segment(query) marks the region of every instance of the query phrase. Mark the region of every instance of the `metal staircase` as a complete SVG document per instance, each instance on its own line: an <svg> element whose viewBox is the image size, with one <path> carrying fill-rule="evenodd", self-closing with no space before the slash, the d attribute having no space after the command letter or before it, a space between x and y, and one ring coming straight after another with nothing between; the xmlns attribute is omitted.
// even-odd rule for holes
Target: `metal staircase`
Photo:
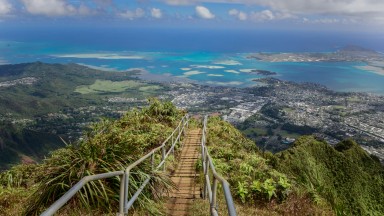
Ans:
<svg viewBox="0 0 384 216"><path fill-rule="evenodd" d="M153 170L165 170L167 158L175 153L175 148L178 143L181 147L181 155L176 170L171 174L171 178L177 187L168 194L168 202L166 203L167 211L167 215L193 215L189 208L194 199L208 199L210 204L210 211L211 215L218 215L216 202L218 184L222 185L228 211L228 215L235 216L236 212L228 182L218 174L216 173L212 159L209 154L206 145L207 121L207 116L205 116L202 129L191 129L187 131L190 116L186 115L182 119L176 128L172 133L161 145L130 165L124 170L88 176L84 177L59 199L40 215L45 216L49 216L55 213L82 188L89 182L119 176L121 180L120 182L119 203L119 211L117 215L122 216L128 214L128 211L132 206L151 179L150 173L135 193L130 197L128 197L129 181L129 177L132 170L145 161L150 160ZM195 167L200 157L203 167L202 173L204 174L204 186L200 187L196 180L199 175ZM161 158L159 163L155 165L155 158L158 154Z"/></svg>

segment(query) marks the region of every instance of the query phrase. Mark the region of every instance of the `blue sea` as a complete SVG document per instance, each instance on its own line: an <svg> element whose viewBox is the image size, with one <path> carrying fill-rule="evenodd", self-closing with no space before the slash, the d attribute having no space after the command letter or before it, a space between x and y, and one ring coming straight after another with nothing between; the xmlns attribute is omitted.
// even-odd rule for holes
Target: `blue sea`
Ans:
<svg viewBox="0 0 384 216"><path fill-rule="evenodd" d="M279 79L300 82L315 82L337 91L346 91L369 92L379 94L384 94L384 76L357 68L366 64L358 62L285 62L265 62L247 58L250 53L259 52L332 52L343 46L353 44L362 46L380 51L384 50L383 37L375 35L328 33L316 32L312 33L302 32L253 31L247 30L232 31L226 30L217 30L143 29L122 29L113 27L106 29L37 29L8 29L0 33L0 64L11 64L40 61L48 63L77 63L101 69L123 71L131 69L138 69L145 70L149 74L161 75L208 85L221 85L237 87L248 87L258 84L252 80L265 77L249 72L254 69L272 71L278 73L274 77Z"/></svg>

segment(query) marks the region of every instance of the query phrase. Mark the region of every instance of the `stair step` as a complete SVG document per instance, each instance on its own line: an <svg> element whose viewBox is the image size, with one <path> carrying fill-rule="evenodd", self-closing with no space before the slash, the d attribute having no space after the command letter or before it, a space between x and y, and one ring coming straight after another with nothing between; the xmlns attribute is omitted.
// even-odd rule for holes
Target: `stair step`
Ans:
<svg viewBox="0 0 384 216"><path fill-rule="evenodd" d="M201 153L197 151L189 151L187 152L183 152L182 151L181 156L187 154L197 154L197 155Z"/></svg>
<svg viewBox="0 0 384 216"><path fill-rule="evenodd" d="M176 170L173 174L173 175L182 174L196 174L198 173L194 170L196 169L179 169L181 170Z"/></svg>
<svg viewBox="0 0 384 216"><path fill-rule="evenodd" d="M180 155L181 159L184 157L191 157L196 159L200 156L199 155L198 153L186 153L188 154L184 154Z"/></svg>
<svg viewBox="0 0 384 216"><path fill-rule="evenodd" d="M169 198L168 201L168 203L175 204L189 204L193 202L193 199L181 198Z"/></svg>
<svg viewBox="0 0 384 216"><path fill-rule="evenodd" d="M179 185L177 189L173 189L176 190L181 190L179 191L188 190L192 190L190 189L196 190L200 190L199 187L200 189L200 185L196 184L192 185L193 186L189 185Z"/></svg>
<svg viewBox="0 0 384 216"><path fill-rule="evenodd" d="M190 205L190 203L167 203L166 206L167 210L188 210L188 209Z"/></svg>
<svg viewBox="0 0 384 216"><path fill-rule="evenodd" d="M176 170L173 174L173 175L184 174L189 174L193 175L198 174L194 169L183 169L181 170Z"/></svg>
<svg viewBox="0 0 384 216"><path fill-rule="evenodd" d="M198 175L186 174L177 174L175 176L179 177L183 177L183 178L185 177L192 178L200 176L197 174Z"/></svg>
<svg viewBox="0 0 384 216"><path fill-rule="evenodd" d="M185 173L194 174L198 174L198 172L196 172L196 170L192 168L188 168L190 169L180 169L174 170L176 171L172 174L174 175L180 173Z"/></svg>
<svg viewBox="0 0 384 216"><path fill-rule="evenodd" d="M196 187L196 189L193 185L193 187L179 187L176 189L171 190L169 193L176 193L185 194L192 193L190 194L196 193L200 193L200 191L199 187Z"/></svg>
<svg viewBox="0 0 384 216"><path fill-rule="evenodd" d="M197 173L195 169L188 168L190 169L179 169L173 172L173 175L176 175L181 173L188 174L197 174L198 172Z"/></svg>
<svg viewBox="0 0 384 216"><path fill-rule="evenodd" d="M189 163L185 164L179 164L178 168L176 169L190 169L194 170L196 165L196 163Z"/></svg>
<svg viewBox="0 0 384 216"><path fill-rule="evenodd" d="M187 159L190 160L184 163L180 163L178 166L180 167L181 166L191 166L195 167L198 161L195 159L191 160Z"/></svg>
<svg viewBox="0 0 384 216"><path fill-rule="evenodd" d="M198 159L199 158L184 158L183 162L195 162L196 163ZM180 159L181 159L181 158L180 157Z"/></svg>
<svg viewBox="0 0 384 216"><path fill-rule="evenodd" d="M200 198L201 194L201 189L200 185L196 183L196 179L199 177L200 173L196 171L196 165L200 157L201 153L201 135L202 137L201 129L193 129L188 131L186 136L183 140L183 146L179 155L179 159L176 170L172 173L170 178L174 183L177 189L172 190L168 194L164 194L168 197L168 201L166 205L167 211L166 210L167 215L183 216L189 215L193 215L193 213L189 214L188 210L194 199Z"/></svg>
<svg viewBox="0 0 384 216"><path fill-rule="evenodd" d="M173 210L167 210L166 215L169 216L188 216L189 214L188 212L184 210L185 211Z"/></svg>
<svg viewBox="0 0 384 216"><path fill-rule="evenodd" d="M194 198L192 199L196 198L200 198L200 190L199 192L191 193L172 193L166 194L164 194L169 196L167 197L183 198L192 198L190 199Z"/></svg>

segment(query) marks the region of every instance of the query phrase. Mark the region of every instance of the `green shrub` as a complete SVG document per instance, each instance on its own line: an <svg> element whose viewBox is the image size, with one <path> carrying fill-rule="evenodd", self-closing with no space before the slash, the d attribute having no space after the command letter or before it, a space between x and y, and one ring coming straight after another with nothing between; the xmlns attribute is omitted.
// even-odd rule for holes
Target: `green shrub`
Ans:
<svg viewBox="0 0 384 216"><path fill-rule="evenodd" d="M277 161L276 166L280 171L295 179L297 187L301 187L310 194L315 203L325 203L331 206L337 215L384 215L384 168L378 161L374 159L357 144L351 140L346 140L337 144L334 148L324 142L316 140L313 136L305 136L298 139L293 148L287 150L280 153L276 154Z"/></svg>
<svg viewBox="0 0 384 216"><path fill-rule="evenodd" d="M36 173L37 168L38 170L38 165L34 164L30 164L26 165L18 165L13 167L9 170L0 173L0 186L9 187L22 187L26 188L34 184L35 183Z"/></svg>
<svg viewBox="0 0 384 216"><path fill-rule="evenodd" d="M207 144L215 165L217 171L225 177L232 186L233 194L235 198L239 199L242 203L268 202L272 199L282 201L287 195L291 185L285 175L273 169L269 164L269 160L262 157L255 143L247 139L236 129L230 124L221 120L217 117L211 117L208 122ZM273 155L269 157L267 158L273 158Z"/></svg>
<svg viewBox="0 0 384 216"><path fill-rule="evenodd" d="M93 125L91 130L86 133L82 141L75 145L71 145L53 152L51 156L44 160L43 164L39 167L36 181L39 182L38 189L29 200L25 215L35 215L51 204L60 197L83 177L90 175L121 170L147 153L154 148L160 145L173 130L182 117L184 113L180 111L170 102L162 103L155 99L151 99L149 107L138 110L133 110L125 114L121 119L114 121L104 120ZM108 179L90 182L70 201L72 205L84 206L89 209L97 208L102 211L107 212L118 209L118 193L120 185L120 179L116 177ZM161 188L168 188L173 184L162 173L154 172L150 184L136 203L136 206L148 206ZM148 161L131 171L129 193L132 195L151 171L151 167Z"/></svg>

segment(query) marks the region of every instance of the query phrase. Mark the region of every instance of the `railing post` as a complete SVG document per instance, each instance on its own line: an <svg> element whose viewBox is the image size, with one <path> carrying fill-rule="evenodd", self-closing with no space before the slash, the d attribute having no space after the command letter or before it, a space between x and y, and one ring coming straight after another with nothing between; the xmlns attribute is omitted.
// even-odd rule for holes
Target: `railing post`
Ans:
<svg viewBox="0 0 384 216"><path fill-rule="evenodd" d="M182 131L180 132L179 133L179 134L177 138L177 142L179 142L180 143Z"/></svg>
<svg viewBox="0 0 384 216"><path fill-rule="evenodd" d="M211 215L213 215L215 210L216 211L217 211L216 207L217 199L217 181L218 181L213 175L213 181L212 196L212 200L210 204L211 210Z"/></svg>
<svg viewBox="0 0 384 216"><path fill-rule="evenodd" d="M209 157L208 156L204 157L205 159L205 168L204 173L205 179L209 179L209 171L208 173L209 167L209 160L205 157ZM208 188L207 181L203 181L205 182L204 185L204 189L203 194L204 200L207 196Z"/></svg>
<svg viewBox="0 0 384 216"><path fill-rule="evenodd" d="M129 179L130 171L126 171L124 174L125 178L124 176L125 181L124 192L124 213L127 214L128 214L127 201L128 203L128 195L129 183Z"/></svg>
<svg viewBox="0 0 384 216"><path fill-rule="evenodd" d="M162 147L162 161L164 161L163 166L163 171L165 171L166 167L165 154L166 154L165 151L165 147L166 146Z"/></svg>
<svg viewBox="0 0 384 216"><path fill-rule="evenodd" d="M178 134L179 136L181 129L182 125L181 123L178 127Z"/></svg>
<svg viewBox="0 0 384 216"><path fill-rule="evenodd" d="M125 174L124 174L120 176L120 187L119 204L119 216L124 216L124 206L125 200L124 202L125 186Z"/></svg>
<svg viewBox="0 0 384 216"><path fill-rule="evenodd" d="M207 167L206 166L205 157L206 159L205 154L205 149L204 145L205 147L204 138L204 132L203 130L201 145L201 161L204 175L204 179L206 178L205 174L206 174ZM205 199L206 199L206 181L204 181L204 188L202 194L202 198Z"/></svg>
<svg viewBox="0 0 384 216"><path fill-rule="evenodd" d="M174 136L172 134L172 142L171 147L174 143Z"/></svg>

